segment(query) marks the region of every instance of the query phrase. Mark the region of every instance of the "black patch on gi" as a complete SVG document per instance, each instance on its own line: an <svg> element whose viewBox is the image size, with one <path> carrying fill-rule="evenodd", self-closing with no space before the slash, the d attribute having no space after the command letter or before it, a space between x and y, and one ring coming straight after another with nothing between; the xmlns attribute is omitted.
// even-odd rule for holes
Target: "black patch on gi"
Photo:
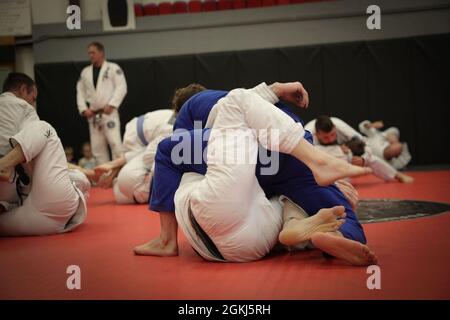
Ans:
<svg viewBox="0 0 450 320"><path fill-rule="evenodd" d="M122 75L123 73L123 72L120 68L116 70L117 75Z"/></svg>
<svg viewBox="0 0 450 320"><path fill-rule="evenodd" d="M112 129L115 128L116 125L114 121L111 121L107 122L107 127L108 129Z"/></svg>
<svg viewBox="0 0 450 320"><path fill-rule="evenodd" d="M444 203L426 201L406 200L378 199L372 199L368 200L360 200L356 212L361 223L367 223L387 221L409 219L433 215L450 211L450 204Z"/></svg>
<svg viewBox="0 0 450 320"><path fill-rule="evenodd" d="M51 130L47 130L44 135L45 135L45 136L47 139L51 137L52 135L52 131Z"/></svg>

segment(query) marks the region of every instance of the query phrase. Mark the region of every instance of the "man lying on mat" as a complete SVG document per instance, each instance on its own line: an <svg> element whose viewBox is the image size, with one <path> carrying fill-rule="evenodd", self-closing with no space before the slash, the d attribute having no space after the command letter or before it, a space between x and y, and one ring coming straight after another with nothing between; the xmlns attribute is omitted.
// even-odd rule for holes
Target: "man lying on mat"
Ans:
<svg viewBox="0 0 450 320"><path fill-rule="evenodd" d="M310 131L313 135L313 140L315 145L320 145L321 150L338 157L349 157L348 161L355 165L364 166L372 168L374 174L385 181L398 181L404 183L411 183L415 180L411 177L398 171L382 157L371 148L377 143L371 143L364 137L341 119L334 117L330 117L326 115L321 115L316 119L311 121L305 125L306 130ZM344 145L354 138L361 140L366 144L363 154L352 154L349 149L340 149L340 146ZM375 135L377 134L369 129L364 133ZM371 138L372 141L377 138Z"/></svg>

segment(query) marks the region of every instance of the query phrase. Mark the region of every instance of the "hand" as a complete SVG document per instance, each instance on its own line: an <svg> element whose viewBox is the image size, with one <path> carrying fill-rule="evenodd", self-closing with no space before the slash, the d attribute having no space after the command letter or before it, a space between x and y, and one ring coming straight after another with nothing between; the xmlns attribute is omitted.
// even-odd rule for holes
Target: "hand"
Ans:
<svg viewBox="0 0 450 320"><path fill-rule="evenodd" d="M300 82L280 83L277 82L271 85L272 91L276 94L279 99L292 103L297 106L303 108L307 108L309 104L309 95Z"/></svg>
<svg viewBox="0 0 450 320"><path fill-rule="evenodd" d="M98 177L96 174L96 172L92 169L88 169L82 168L81 172L83 172L89 180L96 181L97 181Z"/></svg>
<svg viewBox="0 0 450 320"><path fill-rule="evenodd" d="M97 182L97 186L104 189L107 189L112 187L114 178L115 178L115 175L113 171L109 171L109 172L102 174L99 178Z"/></svg>
<svg viewBox="0 0 450 320"><path fill-rule="evenodd" d="M349 154L351 152L349 148L345 144L341 144L343 145L340 145L341 149L342 150L344 154Z"/></svg>
<svg viewBox="0 0 450 320"><path fill-rule="evenodd" d="M112 113L114 109L114 107L110 105L106 105L103 109L104 113L108 115Z"/></svg>
<svg viewBox="0 0 450 320"><path fill-rule="evenodd" d="M371 123L371 127L376 129L380 129L384 127L384 125L383 121L376 121Z"/></svg>
<svg viewBox="0 0 450 320"><path fill-rule="evenodd" d="M94 116L95 115L93 111L88 108L88 109L85 110L82 114L82 115L88 119Z"/></svg>
<svg viewBox="0 0 450 320"><path fill-rule="evenodd" d="M99 181L99 180L103 175L105 176L111 173L115 167L109 162L98 166L94 167L93 172L94 170L95 176L94 181Z"/></svg>
<svg viewBox="0 0 450 320"><path fill-rule="evenodd" d="M365 162L363 158L358 156L353 156L352 159L352 164L354 165L363 167L364 166L364 162Z"/></svg>
<svg viewBox="0 0 450 320"><path fill-rule="evenodd" d="M353 209L354 210L355 210L358 204L359 200L359 195L357 191L351 183L345 180L339 180L335 182L335 184L338 188L344 195L346 198L350 203Z"/></svg>

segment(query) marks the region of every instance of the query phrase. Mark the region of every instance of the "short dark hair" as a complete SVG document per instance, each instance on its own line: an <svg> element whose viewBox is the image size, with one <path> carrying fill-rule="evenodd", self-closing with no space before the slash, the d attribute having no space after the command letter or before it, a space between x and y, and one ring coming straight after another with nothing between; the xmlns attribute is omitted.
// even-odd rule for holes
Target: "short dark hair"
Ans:
<svg viewBox="0 0 450 320"><path fill-rule="evenodd" d="M22 85L25 85L29 94L32 91L35 84L34 80L27 75L23 73L17 72L10 72L4 82L3 87L3 92L11 91L19 89Z"/></svg>
<svg viewBox="0 0 450 320"><path fill-rule="evenodd" d="M93 41L95 42L91 42L88 46L88 48L92 46L96 47L99 51L104 52L104 48L103 44L102 44L99 42Z"/></svg>
<svg viewBox="0 0 450 320"><path fill-rule="evenodd" d="M357 137L353 137L353 138L345 143L345 144L352 152L354 156L362 156L365 152L365 144L362 140Z"/></svg>
<svg viewBox="0 0 450 320"><path fill-rule="evenodd" d="M194 83L182 88L180 88L176 90L172 98L171 104L173 109L175 113L178 113L185 102L191 97L199 92L206 90L206 88L200 84Z"/></svg>
<svg viewBox="0 0 450 320"><path fill-rule="evenodd" d="M334 127L334 125L329 116L325 115L321 115L316 119L315 126L316 132L320 131L322 132L329 133Z"/></svg>

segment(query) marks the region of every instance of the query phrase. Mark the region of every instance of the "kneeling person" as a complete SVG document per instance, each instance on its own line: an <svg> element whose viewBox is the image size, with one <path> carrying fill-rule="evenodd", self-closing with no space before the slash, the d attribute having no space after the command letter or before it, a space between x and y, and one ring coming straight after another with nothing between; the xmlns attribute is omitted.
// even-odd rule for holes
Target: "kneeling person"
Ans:
<svg viewBox="0 0 450 320"><path fill-rule="evenodd" d="M125 204L136 203L148 203L150 185L153 173L154 161L158 143L163 139L171 135L175 115L173 111L169 109L163 109L147 113L133 119L127 123L123 140L123 145L124 155L119 158L102 165L96 167L95 170L98 175L106 175L101 177L99 185L102 187L109 187L112 183L115 198L117 203Z"/></svg>

